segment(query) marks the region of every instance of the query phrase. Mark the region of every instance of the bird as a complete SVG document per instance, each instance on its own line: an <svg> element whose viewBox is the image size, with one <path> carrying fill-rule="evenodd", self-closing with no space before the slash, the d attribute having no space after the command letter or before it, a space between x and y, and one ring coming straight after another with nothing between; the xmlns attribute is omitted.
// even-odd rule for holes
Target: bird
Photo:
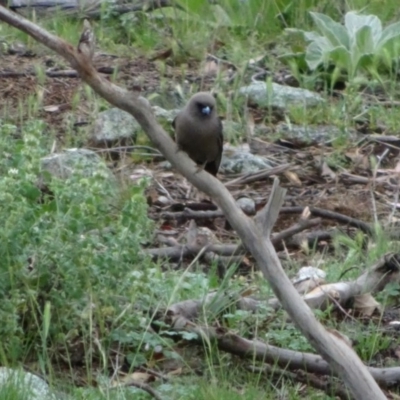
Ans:
<svg viewBox="0 0 400 400"><path fill-rule="evenodd" d="M185 151L194 162L199 165L199 170L203 169L214 176L217 176L221 161L223 146L223 126L216 109L216 101L213 95L208 92L198 92L191 97L186 105L177 115L173 121L172 125L175 131L175 139L179 150Z"/></svg>

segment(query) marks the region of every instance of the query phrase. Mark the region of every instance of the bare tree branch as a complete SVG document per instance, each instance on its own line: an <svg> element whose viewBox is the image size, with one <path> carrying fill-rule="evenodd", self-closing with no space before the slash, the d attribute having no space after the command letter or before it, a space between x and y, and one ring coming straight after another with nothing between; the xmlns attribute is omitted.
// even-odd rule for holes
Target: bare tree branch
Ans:
<svg viewBox="0 0 400 400"><path fill-rule="evenodd" d="M24 32L62 56L76 69L83 80L97 93L109 102L134 116L153 143L180 173L188 179L192 184L212 198L223 211L230 224L237 232L246 248L251 252L261 270L281 303L299 328L311 343L349 387L355 398L366 400L382 400L386 398L366 367L348 345L327 331L315 318L311 310L302 299L284 272L270 239L263 238L263 233L270 231L270 227L264 226L262 230L238 208L231 194L219 180L204 171L198 172L195 164L185 153L178 151L172 140L157 122L148 104L133 94L109 82L100 76L88 60L87 54L80 52L72 46L31 22L0 6L0 19ZM271 200L270 204L280 204L282 192L278 190L271 195L277 197ZM275 217L268 220L274 223Z"/></svg>

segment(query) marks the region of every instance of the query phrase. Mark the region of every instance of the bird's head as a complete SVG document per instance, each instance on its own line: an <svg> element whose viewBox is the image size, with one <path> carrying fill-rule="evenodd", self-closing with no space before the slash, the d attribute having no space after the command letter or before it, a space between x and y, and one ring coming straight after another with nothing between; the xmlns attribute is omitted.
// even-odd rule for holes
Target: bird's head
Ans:
<svg viewBox="0 0 400 400"><path fill-rule="evenodd" d="M208 117L212 115L215 109L216 102L214 98L211 93L201 92L196 94L190 99L189 104L190 109L194 112L202 117Z"/></svg>

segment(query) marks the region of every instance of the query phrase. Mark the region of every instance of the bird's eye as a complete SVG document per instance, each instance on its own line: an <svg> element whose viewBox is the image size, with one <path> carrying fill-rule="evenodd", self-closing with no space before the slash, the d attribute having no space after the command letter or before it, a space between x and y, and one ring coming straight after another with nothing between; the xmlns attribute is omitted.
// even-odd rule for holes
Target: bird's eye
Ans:
<svg viewBox="0 0 400 400"><path fill-rule="evenodd" d="M201 106L200 109L202 114L205 115L210 115L211 111L211 107L209 106Z"/></svg>

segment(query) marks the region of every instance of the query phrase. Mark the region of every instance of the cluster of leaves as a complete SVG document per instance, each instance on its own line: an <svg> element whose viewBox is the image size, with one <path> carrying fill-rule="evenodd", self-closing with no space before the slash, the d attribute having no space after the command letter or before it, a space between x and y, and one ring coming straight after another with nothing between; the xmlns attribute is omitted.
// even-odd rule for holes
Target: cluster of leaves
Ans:
<svg viewBox="0 0 400 400"><path fill-rule="evenodd" d="M100 170L87 177L78 169L66 182L53 178L50 183L52 197L44 198L37 187L41 159L46 151L42 141L44 126L41 122L31 121L18 132L14 126L0 123L0 147L2 151L0 162L0 218L2 222L0 254L0 290L3 300L0 306L0 326L2 362L12 362L27 356L27 347L32 350L44 347L64 348L84 335L93 336L95 330L98 339L110 338L117 329L125 332L142 331L145 322L142 314L133 311L133 305L146 307L164 295L163 288L165 284L162 274L141 252L141 244L151 236L152 224L147 217L144 185L133 187L120 197L114 181ZM43 341L44 331L47 343Z"/></svg>
<svg viewBox="0 0 400 400"><path fill-rule="evenodd" d="M309 12L318 31L318 32L290 28L286 30L291 42L292 48L295 53L283 56L287 60L295 61L298 66L304 65L304 61L310 70L314 71L321 67L327 69L334 65L333 82L344 70L347 74L350 82L363 70L378 78L378 71L382 66L390 71L399 54L400 22L392 24L383 29L380 19L374 15L361 15L351 10L345 16L343 25L335 21L330 17L321 13Z"/></svg>

